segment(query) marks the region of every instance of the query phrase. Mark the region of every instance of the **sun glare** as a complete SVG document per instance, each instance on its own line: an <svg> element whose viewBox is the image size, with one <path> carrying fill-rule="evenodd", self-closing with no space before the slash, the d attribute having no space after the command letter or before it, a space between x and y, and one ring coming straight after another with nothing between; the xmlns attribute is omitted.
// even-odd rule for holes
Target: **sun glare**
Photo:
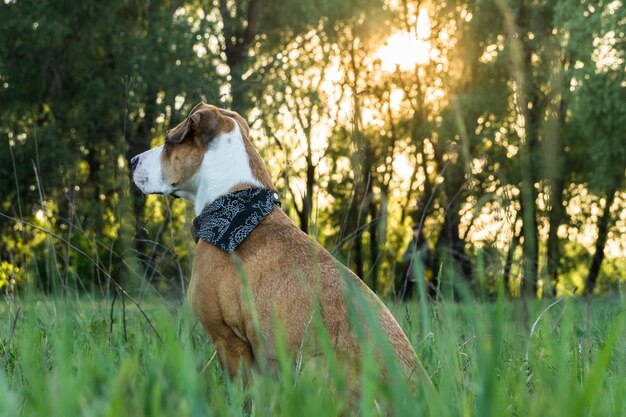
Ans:
<svg viewBox="0 0 626 417"><path fill-rule="evenodd" d="M415 32L399 32L391 35L386 41L378 50L375 56L381 60L381 67L384 71L391 72L398 70L406 71L414 69L416 65L423 65L429 62L430 58L431 45L428 39L430 36L430 19L426 9L422 8L419 13L415 30Z"/></svg>

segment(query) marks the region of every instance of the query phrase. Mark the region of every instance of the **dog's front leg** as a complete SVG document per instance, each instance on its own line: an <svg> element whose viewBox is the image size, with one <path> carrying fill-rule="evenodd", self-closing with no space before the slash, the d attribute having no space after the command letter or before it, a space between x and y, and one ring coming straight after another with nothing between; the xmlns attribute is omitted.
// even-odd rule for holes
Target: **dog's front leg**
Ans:
<svg viewBox="0 0 626 417"><path fill-rule="evenodd" d="M227 337L222 337L214 339L214 344L221 363L227 370L231 380L235 380L239 375L246 386L251 376L253 361L253 355L251 346L245 341L240 338L234 334Z"/></svg>

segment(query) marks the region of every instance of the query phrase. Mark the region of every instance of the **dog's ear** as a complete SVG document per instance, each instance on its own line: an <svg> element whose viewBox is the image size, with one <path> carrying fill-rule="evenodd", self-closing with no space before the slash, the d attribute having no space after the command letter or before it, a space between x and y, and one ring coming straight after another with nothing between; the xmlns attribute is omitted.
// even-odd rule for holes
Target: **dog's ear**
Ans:
<svg viewBox="0 0 626 417"><path fill-rule="evenodd" d="M190 128L203 144L207 144L220 133L230 131L232 128L231 124L222 116L216 107L210 106L206 106L197 110L190 115L188 119Z"/></svg>
<svg viewBox="0 0 626 417"><path fill-rule="evenodd" d="M202 115L201 111L196 111L198 112L193 113L189 116L189 120L191 124L192 128L197 129L200 127L200 123L202 122Z"/></svg>
<svg viewBox="0 0 626 417"><path fill-rule="evenodd" d="M168 132L166 136L166 142L173 143L179 143L183 141L192 131L193 124L191 120L191 117L197 110L206 105L204 102L200 102L191 110L190 114L185 121L182 122Z"/></svg>
<svg viewBox="0 0 626 417"><path fill-rule="evenodd" d="M179 143L183 141L191 132L191 124L189 118L184 121L175 127L169 130L166 135L166 142L173 143Z"/></svg>

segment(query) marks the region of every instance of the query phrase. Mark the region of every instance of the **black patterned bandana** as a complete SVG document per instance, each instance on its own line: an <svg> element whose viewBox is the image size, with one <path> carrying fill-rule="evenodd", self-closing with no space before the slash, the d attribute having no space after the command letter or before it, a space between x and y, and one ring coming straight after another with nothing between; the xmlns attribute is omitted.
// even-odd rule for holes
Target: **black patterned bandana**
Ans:
<svg viewBox="0 0 626 417"><path fill-rule="evenodd" d="M268 189L254 188L234 192L220 197L204 208L200 215L193 220L192 235L196 242L201 239L216 246L229 253L233 252L248 236L252 231L274 208L275 204L280 205L280 200L277 193Z"/></svg>

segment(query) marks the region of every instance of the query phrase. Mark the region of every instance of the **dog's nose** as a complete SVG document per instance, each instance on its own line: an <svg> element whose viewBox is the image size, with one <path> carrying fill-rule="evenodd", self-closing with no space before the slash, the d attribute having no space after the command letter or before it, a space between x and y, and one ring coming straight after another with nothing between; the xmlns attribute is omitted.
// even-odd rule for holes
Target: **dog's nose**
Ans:
<svg viewBox="0 0 626 417"><path fill-rule="evenodd" d="M136 168L139 161L139 156L135 156L130 160L131 165L131 169L133 172Z"/></svg>

